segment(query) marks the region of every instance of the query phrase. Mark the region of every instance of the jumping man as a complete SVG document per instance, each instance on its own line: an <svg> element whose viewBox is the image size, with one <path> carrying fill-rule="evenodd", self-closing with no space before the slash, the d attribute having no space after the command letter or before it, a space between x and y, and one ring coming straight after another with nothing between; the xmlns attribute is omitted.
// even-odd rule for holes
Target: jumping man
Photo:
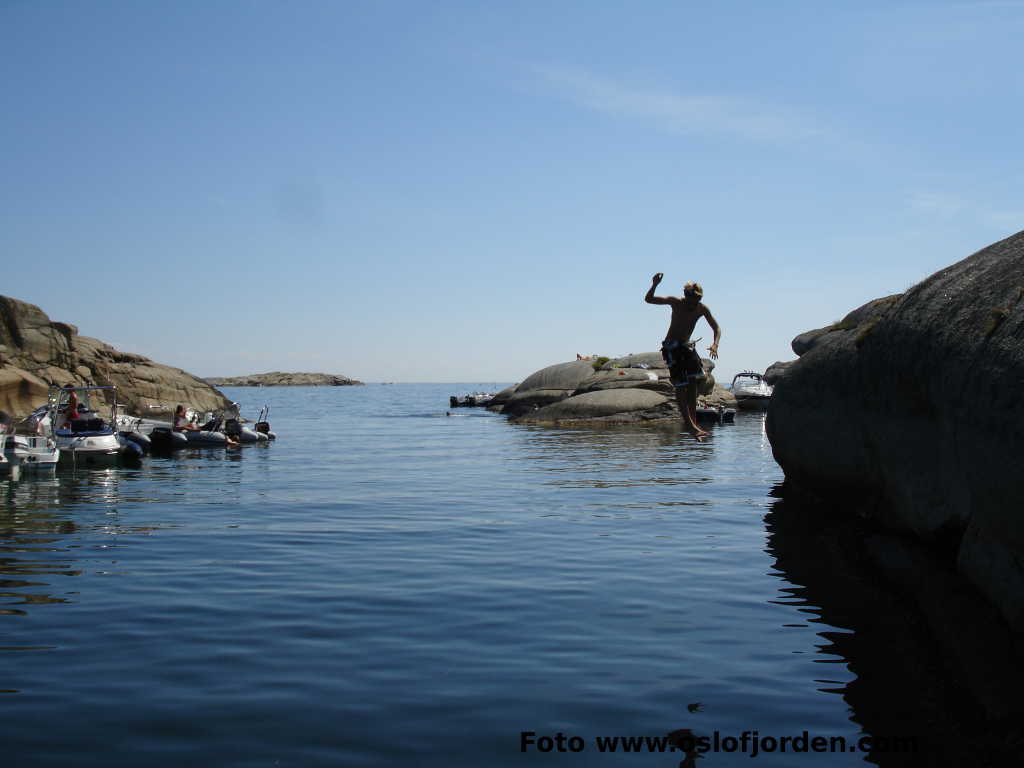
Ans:
<svg viewBox="0 0 1024 768"><path fill-rule="evenodd" d="M645 296L645 302L652 304L669 305L672 310L671 322L662 346L662 354L669 368L671 380L675 388L677 401L686 428L697 440L702 440L708 433L697 425L696 414L697 385L704 375L703 365L690 337L699 319L705 317L714 334L714 340L708 349L712 359L717 359L721 330L708 308L701 301L704 292L699 284L691 282L684 285L683 298L654 296L654 291L663 279L663 273L656 273L652 279L652 284Z"/></svg>

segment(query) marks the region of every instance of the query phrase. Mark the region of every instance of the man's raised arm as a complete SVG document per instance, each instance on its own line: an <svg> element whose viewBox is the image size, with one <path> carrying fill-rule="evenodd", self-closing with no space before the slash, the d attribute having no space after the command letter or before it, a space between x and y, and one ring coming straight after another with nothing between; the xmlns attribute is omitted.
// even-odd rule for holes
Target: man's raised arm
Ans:
<svg viewBox="0 0 1024 768"><path fill-rule="evenodd" d="M669 304L670 300L665 297L654 296L654 291L663 279L663 273L658 272L652 278L652 284L646 294L644 299L646 303L653 304Z"/></svg>

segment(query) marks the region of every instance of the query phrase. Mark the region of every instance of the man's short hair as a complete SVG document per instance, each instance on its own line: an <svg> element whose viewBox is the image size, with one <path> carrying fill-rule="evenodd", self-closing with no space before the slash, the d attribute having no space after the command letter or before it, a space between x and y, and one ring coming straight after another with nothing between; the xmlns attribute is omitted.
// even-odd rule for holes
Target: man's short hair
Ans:
<svg viewBox="0 0 1024 768"><path fill-rule="evenodd" d="M700 284L695 282L689 282L684 287L683 292L684 296L693 296L700 300L703 296L703 290Z"/></svg>

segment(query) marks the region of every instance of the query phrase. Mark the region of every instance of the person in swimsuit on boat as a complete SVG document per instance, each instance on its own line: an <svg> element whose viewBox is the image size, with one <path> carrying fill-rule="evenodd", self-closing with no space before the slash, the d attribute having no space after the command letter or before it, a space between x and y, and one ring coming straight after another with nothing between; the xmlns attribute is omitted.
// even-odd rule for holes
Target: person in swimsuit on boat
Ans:
<svg viewBox="0 0 1024 768"><path fill-rule="evenodd" d="M200 428L190 422L186 414L185 407L179 404L176 409L174 417L173 430L176 431L198 431Z"/></svg>
<svg viewBox="0 0 1024 768"><path fill-rule="evenodd" d="M671 323L662 346L662 354L669 368L670 377L675 389L677 402L686 428L698 441L702 441L709 433L698 426L696 416L697 385L704 376L703 365L695 348L695 342L689 341L697 323L702 317L706 319L714 334L714 340L708 349L712 359L718 359L718 348L721 336L721 329L708 308L702 303L703 291L698 283L690 282L684 286L682 298L654 296L654 291L663 279L663 272L653 275L651 286L645 296L645 303L667 305L672 309Z"/></svg>
<svg viewBox="0 0 1024 768"><path fill-rule="evenodd" d="M67 429L72 429L72 421L80 418L79 409L79 402L76 391L70 390L69 397L65 410L65 419L62 428ZM70 389L72 385L68 384L64 389Z"/></svg>

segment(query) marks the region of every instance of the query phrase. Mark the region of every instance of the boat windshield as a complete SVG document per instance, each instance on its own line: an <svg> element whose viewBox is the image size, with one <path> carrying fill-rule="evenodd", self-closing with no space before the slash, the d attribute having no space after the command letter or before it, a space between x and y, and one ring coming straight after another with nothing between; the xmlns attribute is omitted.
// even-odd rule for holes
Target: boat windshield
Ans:
<svg viewBox="0 0 1024 768"><path fill-rule="evenodd" d="M744 372L736 375L733 380L733 386L756 386L761 384L763 380L761 374L753 373Z"/></svg>

